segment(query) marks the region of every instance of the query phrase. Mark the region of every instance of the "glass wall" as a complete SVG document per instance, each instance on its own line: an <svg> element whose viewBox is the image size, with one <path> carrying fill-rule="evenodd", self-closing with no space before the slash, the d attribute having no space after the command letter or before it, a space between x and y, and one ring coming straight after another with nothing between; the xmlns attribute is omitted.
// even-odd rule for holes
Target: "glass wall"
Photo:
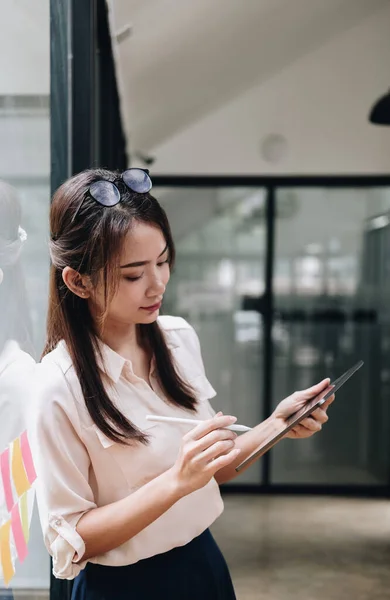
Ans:
<svg viewBox="0 0 390 600"><path fill-rule="evenodd" d="M155 190L156 196L160 199L168 214L177 246L177 263L164 300L164 310L166 314L181 315L195 327L199 336L207 375L218 394L213 404L215 409L237 415L239 422L250 425L261 421L263 412L262 398L263 382L263 323L255 301L264 294L266 233L266 197L264 189L236 188L208 188L199 189L179 188ZM261 483L261 468L253 468L242 475L240 482Z"/></svg>
<svg viewBox="0 0 390 600"><path fill-rule="evenodd" d="M388 433L390 426L390 286L390 188L285 188L276 188L274 196L274 238L272 268L273 312L267 311L265 300L265 277L267 258L267 208L270 201L266 187L161 187L154 192L166 208L177 244L177 264L166 294L165 312L183 316L191 322L199 333L207 375L218 393L214 407L237 415L239 422L254 426L282 399L297 389L308 387L327 376L336 377L360 359L365 361L364 367L337 395L337 400L329 410L330 420L320 435L301 441L283 440L235 481L239 484L351 486L389 486L390 448ZM265 398L264 372L265 328L268 318L272 328L270 351L272 355L271 397Z"/></svg>
<svg viewBox="0 0 390 600"><path fill-rule="evenodd" d="M274 404L293 390L304 388L327 375L336 377L360 359L364 360L365 366L337 395L337 400L329 411L331 419L321 434L303 442L285 441L274 448L271 454L271 481L275 483L344 484L388 484L390 468L390 448L388 432L390 427L390 277L390 189L332 189L297 188L278 190L276 200L276 237L273 287L275 296L275 314L273 326L273 396Z"/></svg>
<svg viewBox="0 0 390 600"><path fill-rule="evenodd" d="M47 249L48 227L48 213L50 202L50 180L49 47L49 0L33 3L24 1L4 3L0 25L0 336L0 454L9 447L12 456L14 449L13 442L27 426L23 387L27 382L34 358L38 359L42 350L44 338L49 258ZM11 535L10 542L15 574L9 584L16 597L46 598L49 585L50 569L49 557L44 547L37 512L35 507L32 516L27 558L21 565ZM4 525L10 517L4 493L4 487L0 477L0 526ZM13 499L17 499L17 489L13 487ZM4 584L0 573L0 591ZM31 490L27 500L31 503Z"/></svg>

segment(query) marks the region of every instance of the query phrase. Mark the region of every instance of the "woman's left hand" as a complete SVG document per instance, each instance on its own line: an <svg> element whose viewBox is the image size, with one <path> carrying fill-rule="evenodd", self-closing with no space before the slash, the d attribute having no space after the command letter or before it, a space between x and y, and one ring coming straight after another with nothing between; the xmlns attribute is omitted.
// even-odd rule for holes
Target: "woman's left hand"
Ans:
<svg viewBox="0 0 390 600"><path fill-rule="evenodd" d="M326 379L316 385L306 390L296 392L279 403L273 414L273 418L280 419L284 422L294 413L303 407L308 401L312 399L324 390L330 383L330 379ZM308 417L304 419L285 436L292 438L306 438L311 436L322 429L322 425L328 421L327 409L334 399L334 395L321 406L322 407L317 409Z"/></svg>

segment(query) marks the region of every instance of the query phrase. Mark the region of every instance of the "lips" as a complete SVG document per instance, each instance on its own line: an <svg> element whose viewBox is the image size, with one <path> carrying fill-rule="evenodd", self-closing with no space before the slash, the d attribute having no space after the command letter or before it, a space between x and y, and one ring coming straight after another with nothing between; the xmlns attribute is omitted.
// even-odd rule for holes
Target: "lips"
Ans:
<svg viewBox="0 0 390 600"><path fill-rule="evenodd" d="M154 312L160 308L162 303L162 301L159 302L153 305L151 305L147 307L141 307L143 311L144 310L150 312Z"/></svg>

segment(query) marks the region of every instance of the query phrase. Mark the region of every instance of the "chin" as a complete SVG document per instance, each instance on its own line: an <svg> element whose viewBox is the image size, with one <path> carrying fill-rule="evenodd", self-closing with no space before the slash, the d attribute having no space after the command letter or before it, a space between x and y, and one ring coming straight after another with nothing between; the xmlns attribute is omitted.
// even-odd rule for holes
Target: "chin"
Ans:
<svg viewBox="0 0 390 600"><path fill-rule="evenodd" d="M157 310L152 313L148 314L147 312L145 315L141 315L139 320L139 324L147 324L152 323L156 321L159 315L159 310Z"/></svg>

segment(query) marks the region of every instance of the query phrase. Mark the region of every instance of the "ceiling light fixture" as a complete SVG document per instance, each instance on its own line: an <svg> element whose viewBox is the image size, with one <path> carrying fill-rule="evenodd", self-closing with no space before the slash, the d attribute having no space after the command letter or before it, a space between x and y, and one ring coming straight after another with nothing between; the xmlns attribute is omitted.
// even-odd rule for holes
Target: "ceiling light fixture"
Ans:
<svg viewBox="0 0 390 600"><path fill-rule="evenodd" d="M371 109L369 116L369 120L372 124L379 125L390 125L390 89L387 94L378 99Z"/></svg>

